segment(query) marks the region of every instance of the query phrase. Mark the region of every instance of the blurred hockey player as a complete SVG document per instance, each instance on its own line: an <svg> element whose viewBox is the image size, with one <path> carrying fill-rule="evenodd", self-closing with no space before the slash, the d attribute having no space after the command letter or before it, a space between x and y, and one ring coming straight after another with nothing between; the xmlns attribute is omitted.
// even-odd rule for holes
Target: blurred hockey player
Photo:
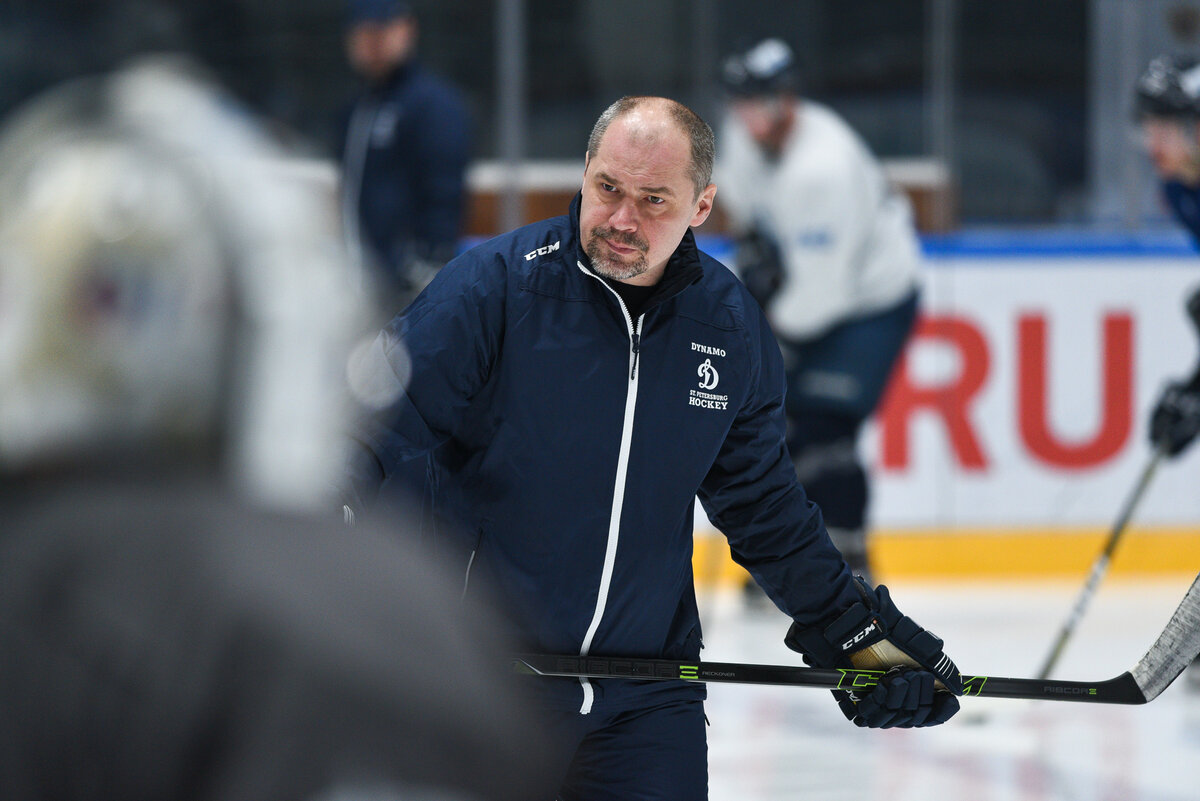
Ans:
<svg viewBox="0 0 1200 801"><path fill-rule="evenodd" d="M28 799L519 799L550 796L538 786L536 734L507 681L502 628L487 610L463 606L460 586L405 536L403 519L385 532L345 528L326 514L347 415L346 359L365 315L339 250L337 221L320 193L231 99L179 62L153 61L55 90L12 117L0 135L0 750L0 799Z"/></svg>
<svg viewBox="0 0 1200 801"><path fill-rule="evenodd" d="M389 316L402 309L455 253L462 230L465 198L465 173L470 154L469 116L457 90L424 68L417 57L419 23L412 5L401 0L348 0L346 46L349 62L366 84L346 118L342 148L342 201L344 222L351 253L367 266Z"/></svg>
<svg viewBox="0 0 1200 801"><path fill-rule="evenodd" d="M1145 148L1161 183L1162 194L1175 219L1185 227L1200 247L1200 60L1190 56L1163 55L1152 60L1137 82L1135 90L1136 115ZM1199 362L1190 376L1168 381L1151 411L1149 434L1152 444L1172 458L1180 454L1200 435L1200 366ZM1189 318L1200 334L1200 290L1199 286L1185 303Z"/></svg>
<svg viewBox="0 0 1200 801"><path fill-rule="evenodd" d="M736 270L766 313L784 354L787 371L788 446L799 478L823 512L832 538L854 571L866 574L869 569L867 538L868 476L856 449L860 430L877 406L894 365L910 333L917 313L920 252L907 200L890 188L878 162L855 132L829 108L799 96L797 71L792 51L782 40L771 38L726 59L721 76L729 97L728 111L718 137L717 177L723 206L737 239Z"/></svg>

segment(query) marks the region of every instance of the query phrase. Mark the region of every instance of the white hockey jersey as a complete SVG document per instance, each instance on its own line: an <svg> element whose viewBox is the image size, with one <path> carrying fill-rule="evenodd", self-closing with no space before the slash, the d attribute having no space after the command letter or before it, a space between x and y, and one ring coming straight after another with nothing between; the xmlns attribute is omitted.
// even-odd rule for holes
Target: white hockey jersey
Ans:
<svg viewBox="0 0 1200 801"><path fill-rule="evenodd" d="M878 311L901 301L919 282L920 251L907 198L890 187L879 164L862 140L833 110L806 100L799 106L797 119L778 160L768 159L734 115L727 115L721 128L716 168L717 200L738 231L756 226L779 244L787 275L780 290L768 304L767 313L777 334L793 340L816 337L838 322Z"/></svg>

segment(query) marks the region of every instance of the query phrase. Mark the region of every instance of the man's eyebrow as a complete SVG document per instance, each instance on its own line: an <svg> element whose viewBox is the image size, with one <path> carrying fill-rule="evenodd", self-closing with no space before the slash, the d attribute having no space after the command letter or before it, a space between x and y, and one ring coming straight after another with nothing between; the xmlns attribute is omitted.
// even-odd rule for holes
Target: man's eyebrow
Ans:
<svg viewBox="0 0 1200 801"><path fill-rule="evenodd" d="M674 196L674 192L670 187L664 186L658 186L654 187L638 187L638 191L649 194L656 195L665 195ZM616 186L620 186L620 182L603 171L598 171L596 177L606 183Z"/></svg>

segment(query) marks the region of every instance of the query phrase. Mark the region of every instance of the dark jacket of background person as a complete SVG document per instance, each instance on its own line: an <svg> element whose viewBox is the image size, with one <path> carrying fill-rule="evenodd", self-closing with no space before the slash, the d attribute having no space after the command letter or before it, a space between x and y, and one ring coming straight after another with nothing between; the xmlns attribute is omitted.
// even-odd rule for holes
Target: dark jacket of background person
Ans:
<svg viewBox="0 0 1200 801"><path fill-rule="evenodd" d="M469 117L457 90L424 69L418 61L410 61L398 67L386 81L367 89L348 114L342 146L343 198L347 226L357 233L359 254L389 289L403 293L422 287L434 271L454 256L463 225L465 172L470 155Z"/></svg>

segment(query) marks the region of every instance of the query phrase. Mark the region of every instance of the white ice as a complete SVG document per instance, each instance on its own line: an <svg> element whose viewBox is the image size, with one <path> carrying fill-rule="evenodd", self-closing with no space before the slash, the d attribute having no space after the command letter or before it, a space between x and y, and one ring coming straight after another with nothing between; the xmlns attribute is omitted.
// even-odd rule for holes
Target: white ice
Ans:
<svg viewBox="0 0 1200 801"><path fill-rule="evenodd" d="M976 698L963 699L961 713L943 726L920 730L860 730L845 720L827 690L711 684L708 689L710 792L711 801L870 801L1197 801L1200 797L1200 680L1187 672L1153 702L1140 706ZM1079 589L1080 584L886 581L900 609L946 640L946 650L965 674L1017 677L1035 676ZM1193 579L1183 574L1152 581L1106 581L1094 598L1053 674L1058 678L1088 681L1109 678L1130 669L1152 644ZM703 593L699 599L705 627L705 661L802 664L781 642L789 621L778 610L745 604L739 592Z"/></svg>

